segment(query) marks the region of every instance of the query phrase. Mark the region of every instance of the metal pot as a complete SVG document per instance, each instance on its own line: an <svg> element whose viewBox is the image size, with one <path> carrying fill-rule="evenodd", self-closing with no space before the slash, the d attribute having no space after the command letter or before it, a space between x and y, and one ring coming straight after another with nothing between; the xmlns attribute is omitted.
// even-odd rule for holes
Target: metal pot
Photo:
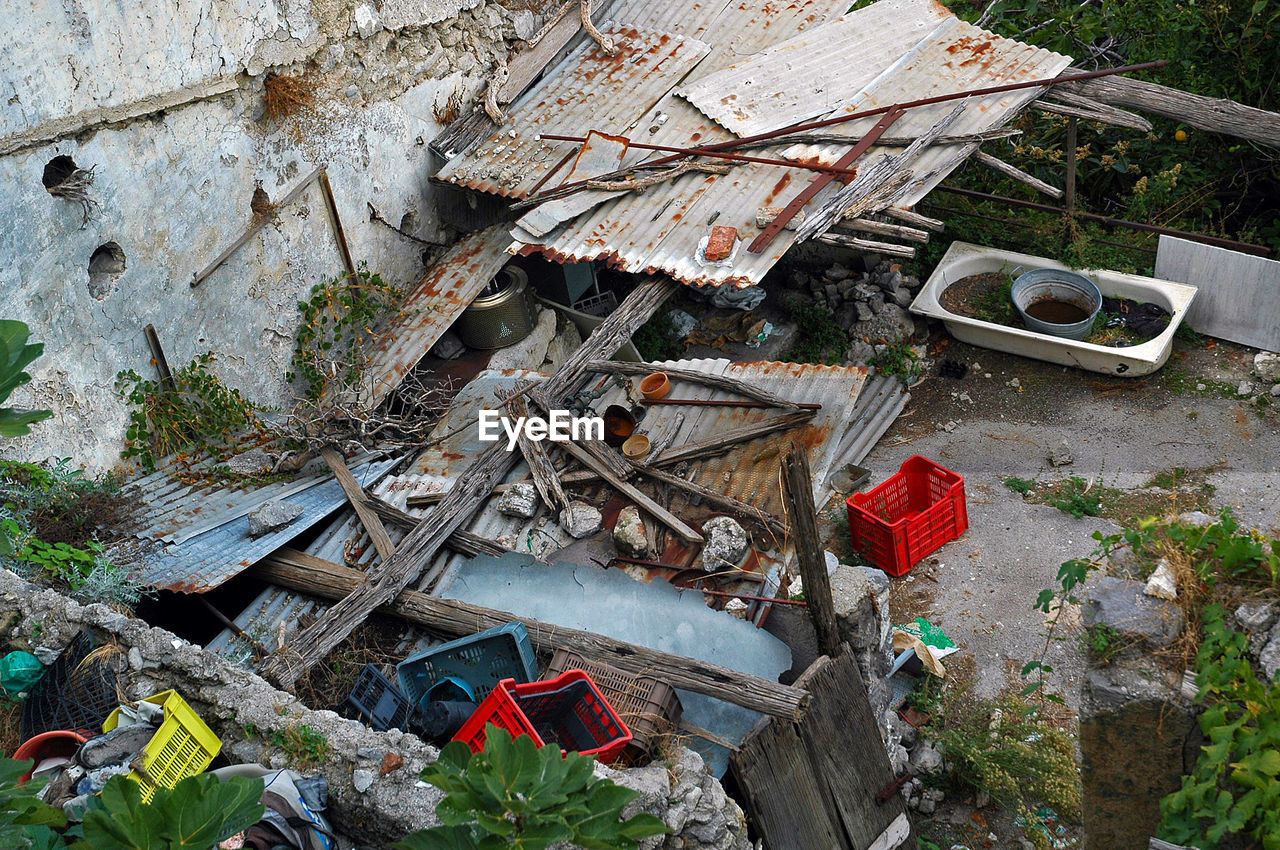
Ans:
<svg viewBox="0 0 1280 850"><path fill-rule="evenodd" d="M527 275L519 267L509 266L500 270L479 295L463 312L453 328L465 345L477 349L494 349L513 345L528 336L535 324L535 310L528 289Z"/></svg>
<svg viewBox="0 0 1280 850"><path fill-rule="evenodd" d="M1102 295L1092 280L1078 273L1059 269L1043 268L1024 273L1015 280L1011 289L1013 303L1027 328L1032 331L1067 339L1082 340L1089 335L1102 303ZM1058 307L1079 317L1072 321L1045 320L1050 315L1043 312L1039 318L1027 311L1036 309L1037 305Z"/></svg>

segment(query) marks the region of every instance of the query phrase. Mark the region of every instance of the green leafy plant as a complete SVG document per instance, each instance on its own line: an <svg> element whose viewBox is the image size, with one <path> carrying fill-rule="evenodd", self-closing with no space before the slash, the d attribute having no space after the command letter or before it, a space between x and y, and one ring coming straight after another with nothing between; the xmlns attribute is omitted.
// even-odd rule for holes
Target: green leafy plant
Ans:
<svg viewBox="0 0 1280 850"><path fill-rule="evenodd" d="M66 826L67 818L61 810L43 803L37 796L47 783L44 778L33 778L24 784L19 784L19 778L34 766L33 760L20 761L0 758L0 835L8 842L5 847L51 849L65 847L62 837L54 830Z"/></svg>
<svg viewBox="0 0 1280 850"><path fill-rule="evenodd" d="M512 739L507 731L488 725L484 751L474 755L466 743L453 741L442 750L439 759L421 777L447 793L436 809L443 826L413 833L393 846L399 850L497 850L505 847L540 850L565 841L590 850L633 850L640 839L670 832L660 819L644 812L622 821L622 809L639 793L593 775L594 759L575 753L564 754L555 744L538 748L528 735Z"/></svg>
<svg viewBox="0 0 1280 850"><path fill-rule="evenodd" d="M908 339L903 338L887 344L884 349L868 360L869 364L876 367L882 374L899 378L905 384L912 384L919 376L922 369L918 354Z"/></svg>
<svg viewBox="0 0 1280 850"><path fill-rule="evenodd" d="M1223 607L1214 603L1206 610L1205 637L1197 656L1196 664L1199 699L1211 704L1198 720L1208 740L1191 774L1183 777L1181 788L1161 801L1161 836L1166 840L1212 850L1227 836L1244 836L1261 841L1263 850L1280 849L1280 686L1257 679L1248 655L1248 636L1229 627Z"/></svg>
<svg viewBox="0 0 1280 850"><path fill-rule="evenodd" d="M326 762L332 754L332 746L322 732L307 724L299 724L271 734L271 742L284 751L294 765L303 769L317 766Z"/></svg>
<svg viewBox="0 0 1280 850"><path fill-rule="evenodd" d="M1021 321L1012 300L1012 285L1015 279L1012 274L1002 273L999 285L986 289L976 296L972 305L973 316L984 321L1007 326L1021 326Z"/></svg>
<svg viewBox="0 0 1280 850"><path fill-rule="evenodd" d="M378 274L370 272L362 265L355 274L344 274L324 283L313 286L308 300L297 303L301 318L287 381L301 381L307 400L316 401L330 393L355 386L363 373L366 357L363 346L375 339L378 327L394 310L399 301L399 290L383 282Z"/></svg>
<svg viewBox="0 0 1280 850"><path fill-rule="evenodd" d="M790 316L797 326L797 337L783 359L791 362L814 363L840 363L850 340L848 334L828 309L815 305L792 308Z"/></svg>
<svg viewBox="0 0 1280 850"><path fill-rule="evenodd" d="M157 787L150 803L143 803L140 784L123 775L108 780L99 797L100 807L95 806L86 812L83 825L84 840L74 845L89 850L207 850L217 843L250 827L262 818L265 809L260 801L264 786L261 778L231 777L225 782L210 773L184 778L172 789Z"/></svg>
<svg viewBox="0 0 1280 850"><path fill-rule="evenodd" d="M1064 492L1060 497L1050 500L1048 504L1077 518L1081 518L1085 516L1098 516L1102 508L1099 496L1096 492L1092 493L1090 483L1080 476L1072 476L1067 480Z"/></svg>
<svg viewBox="0 0 1280 850"><path fill-rule="evenodd" d="M1011 476L1004 479L1003 484L1010 489L1022 495L1029 493L1035 487L1036 481Z"/></svg>
<svg viewBox="0 0 1280 850"><path fill-rule="evenodd" d="M1114 657L1134 642L1119 631L1104 623L1098 623L1082 630L1077 636L1077 641L1082 651L1093 661L1103 666L1110 664Z"/></svg>
<svg viewBox="0 0 1280 850"><path fill-rule="evenodd" d="M116 377L116 388L132 407L122 458L136 458L145 470L154 471L158 459L176 453L197 457L223 458L232 452L236 438L265 428L261 415L264 410L246 399L239 390L224 383L210 368L216 357L209 351L173 373L171 381L146 380L133 370L122 370Z"/></svg>
<svg viewBox="0 0 1280 850"><path fill-rule="evenodd" d="M43 353L43 343L28 344L30 330L24 322L13 320L0 320L0 403L5 402L16 388L31 382L31 377L24 369ZM24 436L30 433L30 426L53 416L50 410L27 410L0 406L0 437L11 438Z"/></svg>
<svg viewBox="0 0 1280 850"><path fill-rule="evenodd" d="M660 311L640 327L633 336L632 340L641 356L647 361L651 362L677 359L683 356L685 345L676 338L677 329L670 316L670 311Z"/></svg>

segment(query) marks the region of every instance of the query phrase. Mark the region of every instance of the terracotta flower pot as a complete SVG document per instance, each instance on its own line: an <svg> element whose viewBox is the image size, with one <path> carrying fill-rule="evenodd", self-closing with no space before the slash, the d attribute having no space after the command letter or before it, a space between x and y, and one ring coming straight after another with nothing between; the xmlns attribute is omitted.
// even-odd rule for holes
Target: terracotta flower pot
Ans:
<svg viewBox="0 0 1280 850"><path fill-rule="evenodd" d="M663 372L655 372L645 377L640 384L640 391L647 400L656 400L666 397L670 391L671 387L669 376Z"/></svg>

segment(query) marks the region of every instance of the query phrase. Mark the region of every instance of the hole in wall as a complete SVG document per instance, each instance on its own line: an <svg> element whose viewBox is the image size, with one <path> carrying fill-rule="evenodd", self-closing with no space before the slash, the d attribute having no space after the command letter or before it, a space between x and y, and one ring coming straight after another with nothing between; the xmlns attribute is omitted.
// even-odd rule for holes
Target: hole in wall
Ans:
<svg viewBox="0 0 1280 850"><path fill-rule="evenodd" d="M89 292L96 300L102 300L115 289L116 280L126 267L126 256L119 244L112 241L103 244L94 250L88 263L89 283Z"/></svg>
<svg viewBox="0 0 1280 850"><path fill-rule="evenodd" d="M51 159L45 166L42 177L43 186L48 190L52 190L64 183L78 168L73 158L66 155L60 155Z"/></svg>

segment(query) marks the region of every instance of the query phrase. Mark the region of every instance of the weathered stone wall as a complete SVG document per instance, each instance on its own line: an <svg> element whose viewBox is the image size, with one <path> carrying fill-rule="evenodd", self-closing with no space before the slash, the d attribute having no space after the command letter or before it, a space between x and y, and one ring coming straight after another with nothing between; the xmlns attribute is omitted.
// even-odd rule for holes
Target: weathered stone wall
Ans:
<svg viewBox="0 0 1280 850"><path fill-rule="evenodd" d="M330 788L330 818L338 830L359 839L360 848L381 847L411 831L437 824L433 810L443 795L417 778L439 752L413 735L397 731L379 732L329 711L314 710L250 672L175 636L103 605L81 605L50 590L41 590L6 570L0 569L0 645L28 649L50 663L84 626L114 640L128 659L125 690L130 697L140 697L175 687L223 740L223 752L234 762L289 767L286 755L270 738L303 723L322 733L333 749L332 757L313 771L324 774ZM625 814L642 810L656 814L672 828L674 834L645 840L640 850L703 848L710 850L745 850L750 847L742 811L704 767L698 754L676 747L667 760L644 768L616 771L598 765L597 772L642 793Z"/></svg>
<svg viewBox="0 0 1280 850"><path fill-rule="evenodd" d="M316 185L306 191L197 289L188 286L193 276L248 228L255 184L276 202L319 164L327 165L353 257L397 285L418 280L428 245L449 240L449 222L438 221L429 191L429 143L451 107L472 103L498 55L537 21L529 11L509 12L493 0L444 0L355 5L350 2L179 2L162 10L143 0L109 4L45 3L2 28L5 94L0 100L0 201L7 223L0 231L0 316L26 321L47 350L31 371L35 381L15 395L17 405L52 408L58 416L6 450L29 459L66 455L97 470L117 462L127 415L113 384L117 372L128 367L154 378L142 329L152 322L175 369L206 350L217 353L216 372L255 401L272 406L291 397L283 383L297 323L296 304L316 282L342 269ZM317 94L315 109L282 121L265 117L264 80L272 73L306 73ZM86 224L79 204L51 195L41 181L47 163L67 155L81 168L94 168L91 217ZM110 242L123 253L123 270L89 276L90 257ZM385 219L423 243L370 219L370 205Z"/></svg>

